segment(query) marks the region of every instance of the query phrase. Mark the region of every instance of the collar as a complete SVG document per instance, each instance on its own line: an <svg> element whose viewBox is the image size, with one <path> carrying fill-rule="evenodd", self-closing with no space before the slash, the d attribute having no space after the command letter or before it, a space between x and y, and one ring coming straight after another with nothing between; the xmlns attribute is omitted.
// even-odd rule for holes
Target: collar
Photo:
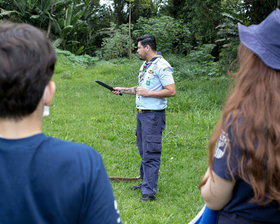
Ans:
<svg viewBox="0 0 280 224"><path fill-rule="evenodd" d="M162 55L158 54L155 56L150 60L145 62L145 66L146 66L150 64L158 58L162 58Z"/></svg>

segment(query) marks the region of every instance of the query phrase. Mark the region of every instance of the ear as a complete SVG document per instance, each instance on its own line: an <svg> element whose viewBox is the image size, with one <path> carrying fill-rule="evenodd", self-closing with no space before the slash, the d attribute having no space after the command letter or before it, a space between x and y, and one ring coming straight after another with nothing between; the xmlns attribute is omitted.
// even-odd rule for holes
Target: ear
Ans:
<svg viewBox="0 0 280 224"><path fill-rule="evenodd" d="M150 45L146 45L145 49L147 50L145 51L150 51L151 49Z"/></svg>
<svg viewBox="0 0 280 224"><path fill-rule="evenodd" d="M56 86L54 82L52 81L48 81L50 82L46 85L45 89L46 93L44 94L46 94L45 99L45 105L48 105L46 106L50 105L50 101L51 102L55 92L56 88Z"/></svg>

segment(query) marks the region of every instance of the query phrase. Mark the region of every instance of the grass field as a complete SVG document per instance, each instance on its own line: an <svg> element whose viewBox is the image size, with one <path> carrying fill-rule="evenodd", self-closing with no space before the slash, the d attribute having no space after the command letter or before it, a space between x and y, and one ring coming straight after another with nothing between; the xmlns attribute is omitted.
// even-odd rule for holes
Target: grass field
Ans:
<svg viewBox="0 0 280 224"><path fill-rule="evenodd" d="M167 120L166 128L163 135L163 149L159 180L158 193L156 194L157 200L153 202L139 203L141 191L130 191L130 186L140 182L113 182L112 185L119 208L123 223L139 224L144 223L150 224L163 223L188 223L202 207L203 201L197 187L201 178L207 167L207 143L211 132L220 114L230 81L228 78L220 77L208 79L204 77L188 79L176 76L176 67L174 76L177 89L177 97L168 99ZM46 134L67 140L88 144L97 150L102 156L109 176L135 177L139 175L140 156L138 154L135 135L136 123L135 96L126 95L122 96L113 95L109 91L95 83L95 80L101 80L113 86L135 86L137 82L137 76L141 61L137 60L130 61L100 62L90 67L75 64L60 56L53 79L57 86L56 94L50 108L50 116L44 119L43 129Z"/></svg>

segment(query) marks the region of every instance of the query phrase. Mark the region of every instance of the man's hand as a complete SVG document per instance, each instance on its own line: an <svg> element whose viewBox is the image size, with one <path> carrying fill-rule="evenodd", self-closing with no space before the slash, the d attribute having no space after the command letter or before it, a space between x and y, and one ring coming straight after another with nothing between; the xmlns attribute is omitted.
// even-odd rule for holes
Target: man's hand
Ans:
<svg viewBox="0 0 280 224"><path fill-rule="evenodd" d="M113 89L115 90L111 92L114 93L112 94L119 95L121 92L122 94L122 88L120 87L114 87Z"/></svg>
<svg viewBox="0 0 280 224"><path fill-rule="evenodd" d="M137 87L136 90L136 94L140 96L149 96L149 92L151 91L144 89L146 88Z"/></svg>
<svg viewBox="0 0 280 224"><path fill-rule="evenodd" d="M158 91L146 90L148 89L137 87L136 90L136 94L140 96L153 97L163 98L168 97L174 97L176 94L176 88L174 83L163 87L163 89Z"/></svg>

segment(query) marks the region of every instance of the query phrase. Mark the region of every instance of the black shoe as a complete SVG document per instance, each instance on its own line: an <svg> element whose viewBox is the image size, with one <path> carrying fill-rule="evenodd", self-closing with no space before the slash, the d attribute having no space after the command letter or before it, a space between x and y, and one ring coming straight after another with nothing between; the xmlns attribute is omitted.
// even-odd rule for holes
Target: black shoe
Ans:
<svg viewBox="0 0 280 224"><path fill-rule="evenodd" d="M155 196L150 196L146 194L143 194L141 200L140 198L140 202L145 201L154 201L155 200Z"/></svg>
<svg viewBox="0 0 280 224"><path fill-rule="evenodd" d="M141 189L142 183L138 184L140 185L131 186L131 188L129 189L134 190Z"/></svg>

